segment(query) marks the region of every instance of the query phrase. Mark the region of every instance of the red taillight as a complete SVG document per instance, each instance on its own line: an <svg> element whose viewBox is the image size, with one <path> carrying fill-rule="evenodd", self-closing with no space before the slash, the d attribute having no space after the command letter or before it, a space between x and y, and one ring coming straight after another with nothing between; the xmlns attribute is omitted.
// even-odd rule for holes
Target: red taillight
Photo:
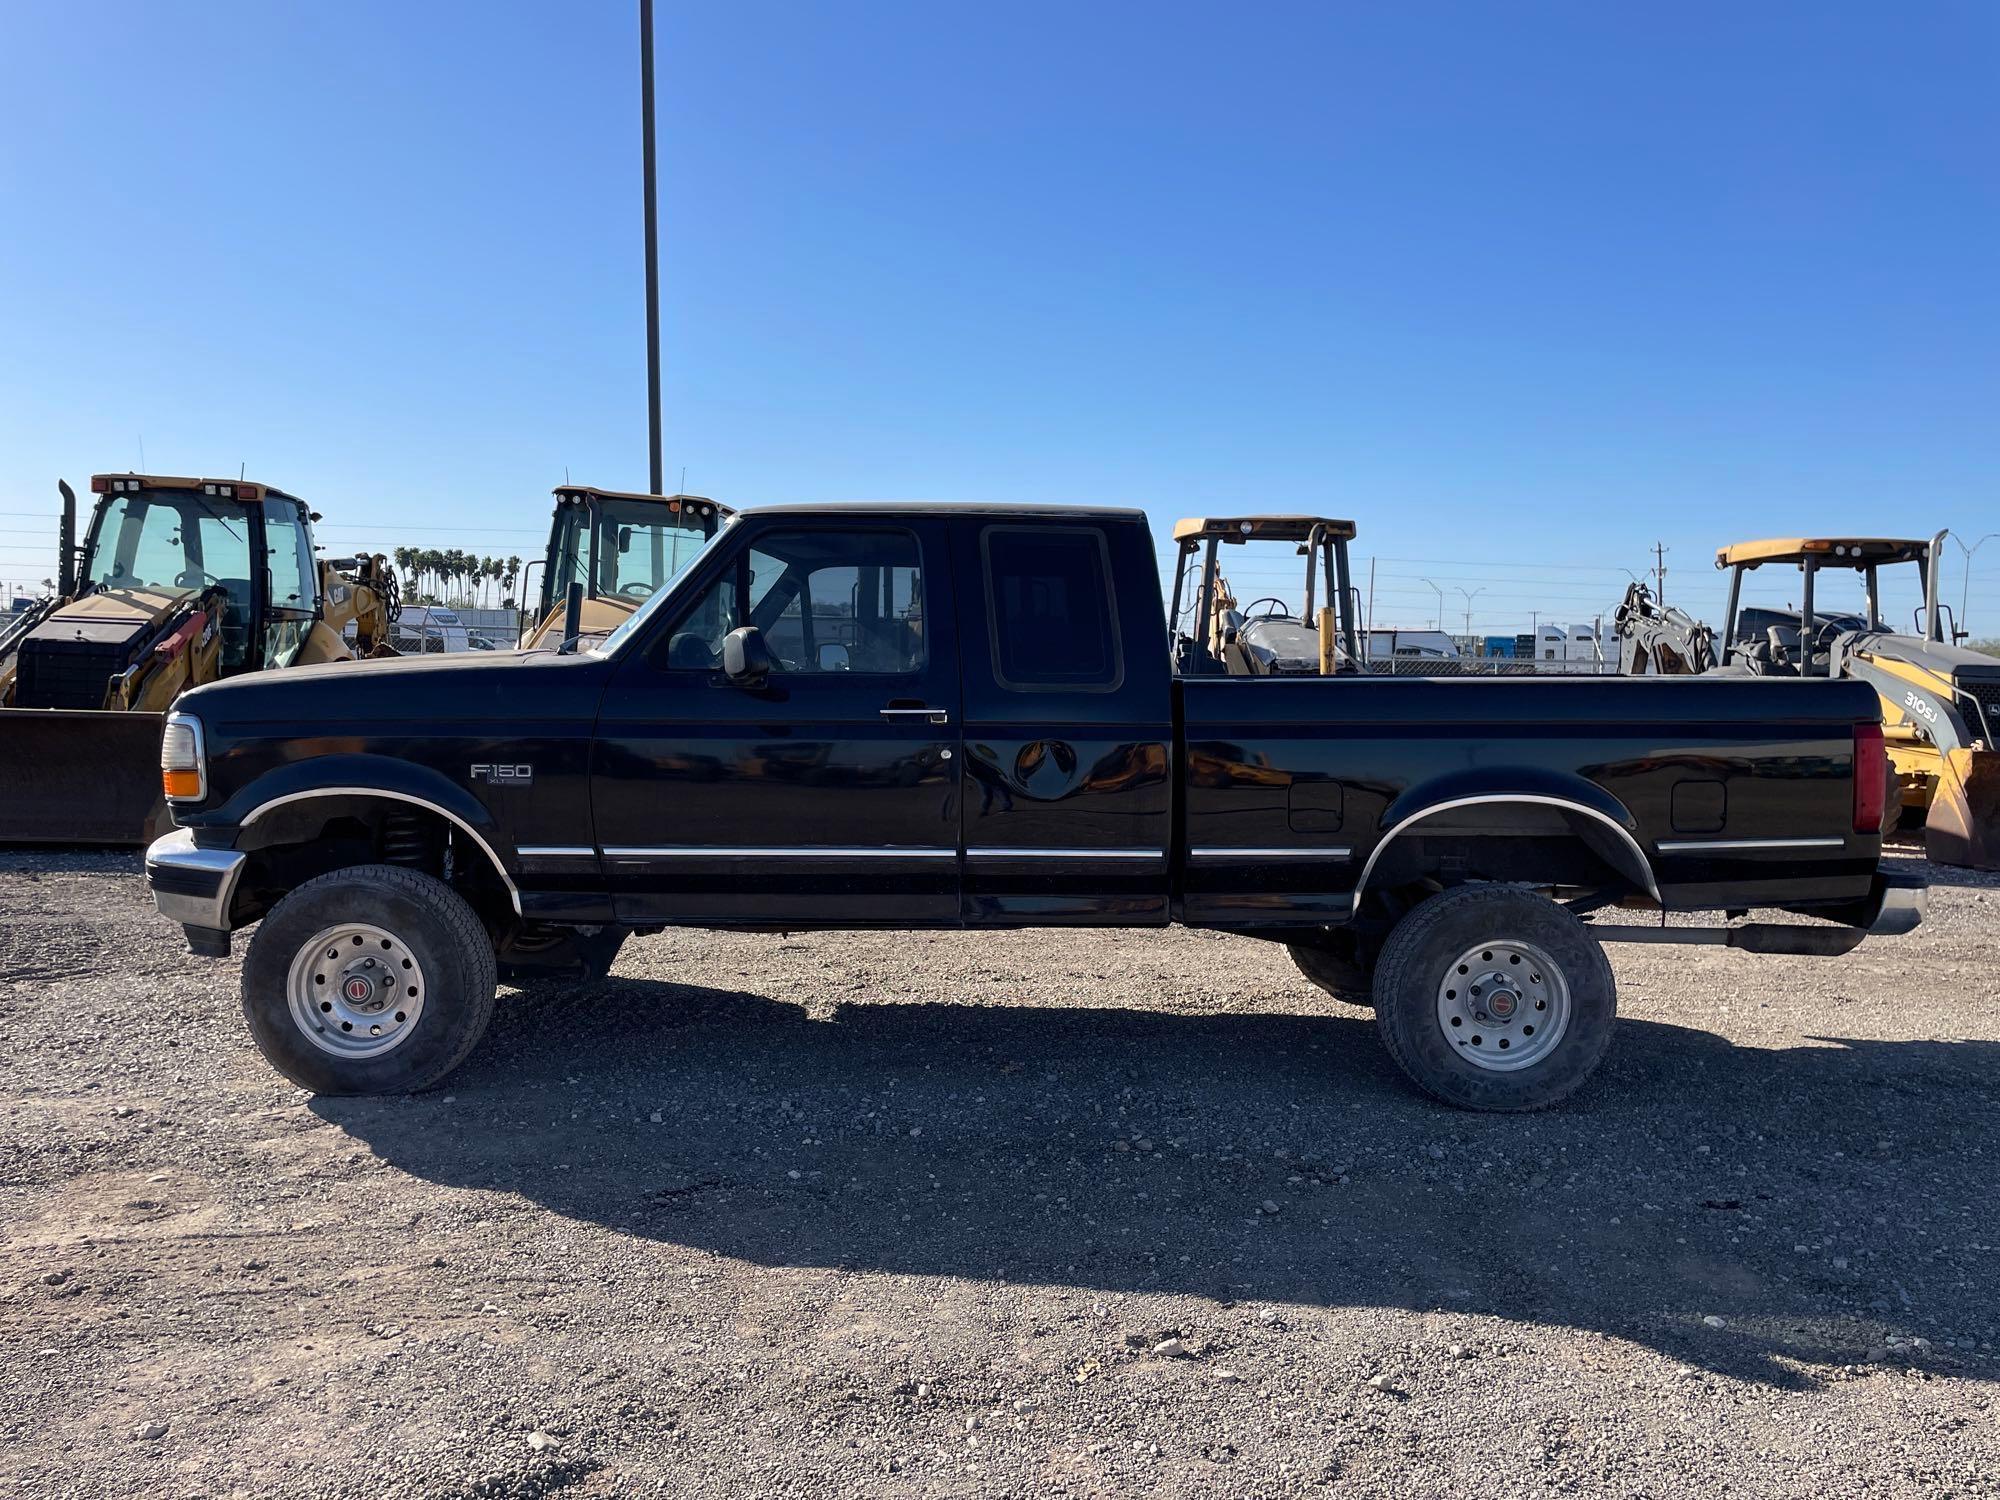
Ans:
<svg viewBox="0 0 2000 1500"><path fill-rule="evenodd" d="M1855 724L1853 731L1853 830L1858 833L1878 833L1882 830L1887 810L1888 763L1882 726L1874 721Z"/></svg>
<svg viewBox="0 0 2000 1500"><path fill-rule="evenodd" d="M109 478L102 476L94 476L91 482L91 489L93 493L107 493L110 488Z"/></svg>

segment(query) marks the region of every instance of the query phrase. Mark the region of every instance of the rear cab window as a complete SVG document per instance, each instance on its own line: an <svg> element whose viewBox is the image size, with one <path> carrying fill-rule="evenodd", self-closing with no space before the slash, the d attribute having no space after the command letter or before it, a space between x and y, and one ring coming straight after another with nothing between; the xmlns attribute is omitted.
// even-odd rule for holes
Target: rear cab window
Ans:
<svg viewBox="0 0 2000 1500"><path fill-rule="evenodd" d="M995 525L984 528L981 548L992 664L996 685L1011 692L1115 692L1124 680L1124 667L1110 557L1103 533L1096 528Z"/></svg>

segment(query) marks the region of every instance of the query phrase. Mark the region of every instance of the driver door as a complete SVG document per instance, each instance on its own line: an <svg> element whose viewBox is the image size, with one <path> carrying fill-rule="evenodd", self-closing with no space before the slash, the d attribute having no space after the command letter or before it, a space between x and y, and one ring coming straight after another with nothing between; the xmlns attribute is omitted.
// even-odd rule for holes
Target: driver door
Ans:
<svg viewBox="0 0 2000 1500"><path fill-rule="evenodd" d="M601 707L593 754L592 811L617 916L630 921L903 926L957 922L959 898L959 682L950 590L943 524L927 517L892 524L790 515L742 523L731 547L709 567L691 602L625 651ZM765 637L774 668L761 684L734 683L721 672L721 641L742 625L755 625Z"/></svg>

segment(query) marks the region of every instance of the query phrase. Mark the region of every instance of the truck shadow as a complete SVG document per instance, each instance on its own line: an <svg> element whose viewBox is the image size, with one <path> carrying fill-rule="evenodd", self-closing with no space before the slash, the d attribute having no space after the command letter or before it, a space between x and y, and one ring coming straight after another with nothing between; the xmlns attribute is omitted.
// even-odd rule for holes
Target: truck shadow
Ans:
<svg viewBox="0 0 2000 1500"><path fill-rule="evenodd" d="M755 993L619 979L597 990L546 989L505 999L491 1037L443 1091L410 1099L316 1100L311 1107L399 1168L438 1184L512 1192L567 1218L770 1266L815 1267L1295 1305L1434 1309L1585 1329L1641 1343L1716 1372L1791 1386L1811 1382L1803 1365L1859 1361L1905 1334L1934 1341L1921 1360L1936 1373L1992 1371L1973 1343L1995 1337L1976 1225L2000 1223L1990 1163L2000 1151L2000 1043L1835 1041L1778 1051L1739 1049L1706 1032L1628 1020L1598 1080L1563 1109L1527 1117L1472 1116L1427 1103L1393 1072L1364 1013L1183 1015L1143 1010L903 1003L845 1004L823 1018Z"/></svg>

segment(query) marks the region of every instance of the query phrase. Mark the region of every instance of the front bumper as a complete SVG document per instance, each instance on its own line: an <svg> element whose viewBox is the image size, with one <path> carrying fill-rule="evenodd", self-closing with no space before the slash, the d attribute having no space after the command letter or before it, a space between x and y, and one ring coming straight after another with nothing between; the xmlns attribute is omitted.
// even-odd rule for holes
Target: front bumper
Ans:
<svg viewBox="0 0 2000 1500"><path fill-rule="evenodd" d="M247 856L237 851L196 847L191 831L181 829L160 838L149 847L146 857L146 876L159 913L183 926L191 946L197 953L226 956L229 950L230 907Z"/></svg>

